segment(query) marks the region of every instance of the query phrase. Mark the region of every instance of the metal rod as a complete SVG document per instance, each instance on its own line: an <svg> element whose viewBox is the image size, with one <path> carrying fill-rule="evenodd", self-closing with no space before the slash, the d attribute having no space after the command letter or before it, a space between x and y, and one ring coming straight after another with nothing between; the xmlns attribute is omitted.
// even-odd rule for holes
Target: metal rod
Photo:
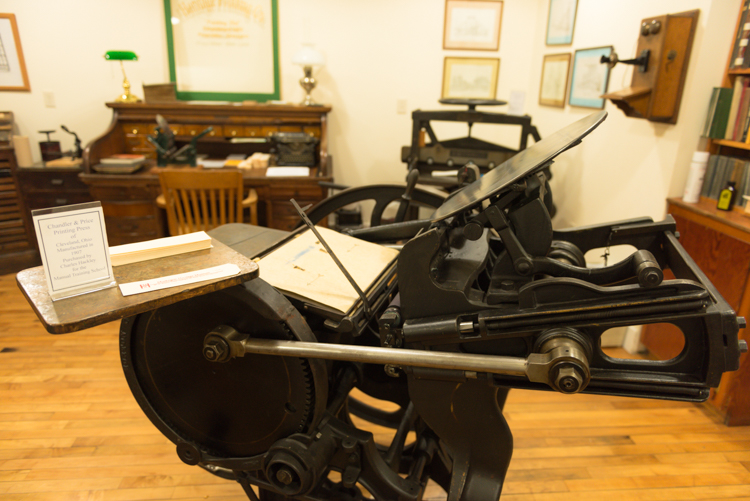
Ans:
<svg viewBox="0 0 750 501"><path fill-rule="evenodd" d="M435 368L519 376L526 376L528 363L525 358L419 350L386 348L336 344L247 338L241 342L245 353L252 353L307 358L315 358L379 364Z"/></svg>
<svg viewBox="0 0 750 501"><path fill-rule="evenodd" d="M291 202L305 223L324 247L337 266L353 287L359 296L363 304L367 316L370 317L372 313L369 303L365 294L336 256L333 251L317 230L312 222L308 217L304 211L294 199L290 199Z"/></svg>

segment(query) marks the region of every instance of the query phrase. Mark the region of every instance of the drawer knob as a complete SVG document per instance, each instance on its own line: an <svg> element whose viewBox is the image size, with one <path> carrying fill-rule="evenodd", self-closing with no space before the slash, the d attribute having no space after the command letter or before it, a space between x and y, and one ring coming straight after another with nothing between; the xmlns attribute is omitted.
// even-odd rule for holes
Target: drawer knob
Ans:
<svg viewBox="0 0 750 501"><path fill-rule="evenodd" d="M56 185L57 186L65 184L63 179L53 179L50 181L52 185Z"/></svg>
<svg viewBox="0 0 750 501"><path fill-rule="evenodd" d="M58 205L65 205L68 203L68 199L66 198L59 198L55 199L55 204Z"/></svg>

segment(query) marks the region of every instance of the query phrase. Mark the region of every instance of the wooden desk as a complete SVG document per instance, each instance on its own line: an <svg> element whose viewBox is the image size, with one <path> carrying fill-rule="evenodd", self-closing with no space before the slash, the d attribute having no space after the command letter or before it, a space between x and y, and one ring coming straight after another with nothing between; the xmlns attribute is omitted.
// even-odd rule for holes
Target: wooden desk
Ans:
<svg viewBox="0 0 750 501"><path fill-rule="evenodd" d="M667 212L675 218L680 236L680 242L697 264L739 316L750 320L750 218L737 211L728 212L716 210L716 200L703 199L697 204L684 203L681 199L669 198ZM744 353L740 360L740 370L723 374L720 387L712 391L709 402L720 414L727 425L750 425L750 355ZM674 346L682 344L681 334L673 331L663 323L643 327L642 342L661 359L674 355ZM750 342L750 329L740 330L740 338Z"/></svg>
<svg viewBox="0 0 750 501"><path fill-rule="evenodd" d="M264 168L245 172L245 188L255 188L259 197L259 219L261 224L276 229L291 230L299 220L289 200L294 197L302 206L325 199L328 190L318 186L320 181L332 181L332 162L328 152L327 113L332 109L327 106L266 105L190 104L180 102L171 104L119 103L106 103L113 111L113 119L108 129L85 148L82 181L87 184L93 199L101 201L105 215L110 246L166 236L164 217L153 202L160 192L157 174L148 168L132 175L98 174L90 168L103 158L117 153L139 153L155 159L155 151L146 138L154 134L156 125L155 117L158 113L167 120L175 133L178 147L188 142L208 126L213 127L214 131L197 141L198 152L207 154L211 158L223 158L233 153L269 152L271 145L265 139L275 132L305 132L319 138L319 143L316 151L317 163L308 177L266 177ZM236 142L250 140L260 142Z"/></svg>

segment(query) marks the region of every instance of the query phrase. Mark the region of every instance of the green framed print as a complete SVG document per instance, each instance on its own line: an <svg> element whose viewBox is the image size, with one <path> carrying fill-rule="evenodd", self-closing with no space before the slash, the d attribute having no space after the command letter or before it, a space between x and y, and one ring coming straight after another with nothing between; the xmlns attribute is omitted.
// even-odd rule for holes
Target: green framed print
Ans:
<svg viewBox="0 0 750 501"><path fill-rule="evenodd" d="M602 56L609 57L613 50L612 46L575 50L568 103L573 106L601 109L604 107L605 99L601 97L607 91L610 69L609 65L600 62Z"/></svg>
<svg viewBox="0 0 750 501"><path fill-rule="evenodd" d="M176 95L179 100L235 101L252 100L259 101L278 100L280 96L279 72L278 15L277 0L233 0L229 2L217 2L193 0L164 0L164 5L170 73L170 80L176 84Z"/></svg>

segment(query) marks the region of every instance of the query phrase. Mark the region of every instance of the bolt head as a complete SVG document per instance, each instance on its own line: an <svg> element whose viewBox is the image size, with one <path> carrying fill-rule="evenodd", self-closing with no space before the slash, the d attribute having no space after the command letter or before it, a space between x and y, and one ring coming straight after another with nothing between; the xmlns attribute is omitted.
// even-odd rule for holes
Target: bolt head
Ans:
<svg viewBox="0 0 750 501"><path fill-rule="evenodd" d="M284 485L289 485L293 482L294 478L292 472L290 472L288 468L281 467L276 473L276 479Z"/></svg>
<svg viewBox="0 0 750 501"><path fill-rule="evenodd" d="M222 361L222 360L228 352L227 348L222 342L211 340L205 344L203 350L203 354L206 359L210 361Z"/></svg>
<svg viewBox="0 0 750 501"><path fill-rule="evenodd" d="M576 368L571 366L567 366L560 369L555 380L555 387L560 391L564 393L576 393L582 389L584 381L582 376Z"/></svg>
<svg viewBox="0 0 750 501"><path fill-rule="evenodd" d="M500 288L505 291L512 291L514 288L514 282L511 280L502 280L500 284Z"/></svg>

